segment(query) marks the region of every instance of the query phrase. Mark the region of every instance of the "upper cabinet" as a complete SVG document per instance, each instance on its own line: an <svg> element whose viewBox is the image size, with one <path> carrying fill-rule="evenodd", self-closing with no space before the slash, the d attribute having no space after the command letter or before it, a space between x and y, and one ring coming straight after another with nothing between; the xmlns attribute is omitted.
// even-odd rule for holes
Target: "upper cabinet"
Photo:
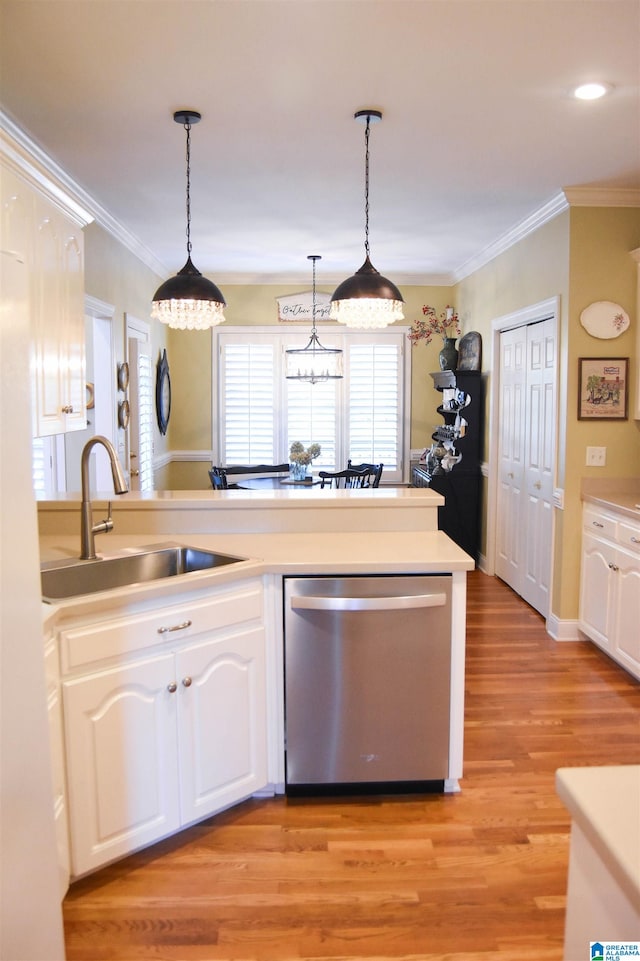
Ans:
<svg viewBox="0 0 640 961"><path fill-rule="evenodd" d="M29 281L29 305L32 333L32 352L31 363L33 436L45 436L86 428L86 387L84 321L83 220L67 211L60 197L48 195L44 187L9 161L5 153L2 157L1 180L2 219L0 244L4 255L16 256L27 264Z"/></svg>
<svg viewBox="0 0 640 961"><path fill-rule="evenodd" d="M35 197L35 206L33 258L30 282L32 329L32 346L33 432L35 436L45 436L86 428L86 372L85 368L83 238L81 230L42 198Z"/></svg>

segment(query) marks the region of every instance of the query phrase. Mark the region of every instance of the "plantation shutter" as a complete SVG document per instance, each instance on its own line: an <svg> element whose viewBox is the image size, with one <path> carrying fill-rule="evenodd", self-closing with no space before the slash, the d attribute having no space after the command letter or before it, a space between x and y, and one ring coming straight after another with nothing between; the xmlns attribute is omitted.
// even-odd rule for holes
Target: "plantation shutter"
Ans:
<svg viewBox="0 0 640 961"><path fill-rule="evenodd" d="M275 430L275 407L276 403L274 361L275 347L274 343L234 343L224 342L221 347L221 404L220 409L221 463L225 465L240 464L277 463L277 446Z"/></svg>
<svg viewBox="0 0 640 961"><path fill-rule="evenodd" d="M348 457L355 463L368 462L385 464L385 472L398 469L401 450L400 440L402 427L401 410L402 393L401 388L401 352L397 343L353 343L349 349L348 453Z"/></svg>
<svg viewBox="0 0 640 961"><path fill-rule="evenodd" d="M311 384L285 378L285 352L288 347L306 345L307 335L243 327L214 334L214 346L217 363L214 373L213 448L214 462L223 465L286 462L291 443L298 440L307 448L312 442L321 445L321 455L313 463L313 470L323 469L334 470L346 467L347 461L384 463L383 483L403 481L406 406L408 402L409 357L404 350L407 329L400 328L390 332L333 331L321 339L330 341L326 346L340 346L345 352L345 375L342 380Z"/></svg>

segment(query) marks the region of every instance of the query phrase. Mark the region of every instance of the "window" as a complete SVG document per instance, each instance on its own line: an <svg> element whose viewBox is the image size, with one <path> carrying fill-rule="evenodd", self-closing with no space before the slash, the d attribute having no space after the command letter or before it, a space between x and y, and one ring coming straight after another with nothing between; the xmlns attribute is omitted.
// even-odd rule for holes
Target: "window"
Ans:
<svg viewBox="0 0 640 961"><path fill-rule="evenodd" d="M320 329L320 340L324 345L344 349L344 379L312 385L286 379L284 372L286 348L305 346L309 339L307 331L245 326L214 331L213 342L213 461L220 464L279 463L287 460L291 441L320 444L322 452L313 467L332 470L346 467L347 460L385 463L383 482L401 482L407 480L409 431L410 360L406 327L370 332Z"/></svg>

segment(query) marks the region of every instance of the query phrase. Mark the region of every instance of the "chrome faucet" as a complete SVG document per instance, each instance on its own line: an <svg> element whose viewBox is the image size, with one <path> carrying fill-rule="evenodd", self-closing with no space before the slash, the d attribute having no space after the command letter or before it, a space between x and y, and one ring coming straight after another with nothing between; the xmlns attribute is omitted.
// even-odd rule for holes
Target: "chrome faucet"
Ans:
<svg viewBox="0 0 640 961"><path fill-rule="evenodd" d="M105 437L101 435L96 435L87 442L83 449L81 457L81 473L82 493L81 516L81 550L80 559L87 560L96 559L95 546L95 534L113 530L113 523L111 515L111 502L109 502L108 517L98 524L93 525L89 477L89 456L94 446L101 444L106 450L109 456L112 473L115 494L123 494L129 492L122 468L112 443Z"/></svg>

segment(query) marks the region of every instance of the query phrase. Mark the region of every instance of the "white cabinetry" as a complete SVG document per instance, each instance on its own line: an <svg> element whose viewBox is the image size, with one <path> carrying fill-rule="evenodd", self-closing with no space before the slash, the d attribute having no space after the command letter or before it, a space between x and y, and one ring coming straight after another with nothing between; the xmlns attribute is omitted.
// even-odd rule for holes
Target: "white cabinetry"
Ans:
<svg viewBox="0 0 640 961"><path fill-rule="evenodd" d="M60 896L62 900L68 888L70 873L69 845L65 780L65 773L60 682L57 651L54 637L47 635L45 639L45 668L53 789L53 801L59 873Z"/></svg>
<svg viewBox="0 0 640 961"><path fill-rule="evenodd" d="M583 511L583 531L579 627L586 635L635 676L640 677L640 525L623 515L586 504Z"/></svg>
<svg viewBox="0 0 640 961"><path fill-rule="evenodd" d="M261 580L252 579L167 607L63 630L60 638L63 669L63 693L73 876L81 875L247 797L267 784L267 756L264 625Z"/></svg>
<svg viewBox="0 0 640 961"><path fill-rule="evenodd" d="M84 274L83 259L84 241L81 221L72 218L34 186L4 166L0 168L2 176L2 249L16 251L28 267L32 354L33 436L45 436L86 428L86 383L84 327Z"/></svg>

